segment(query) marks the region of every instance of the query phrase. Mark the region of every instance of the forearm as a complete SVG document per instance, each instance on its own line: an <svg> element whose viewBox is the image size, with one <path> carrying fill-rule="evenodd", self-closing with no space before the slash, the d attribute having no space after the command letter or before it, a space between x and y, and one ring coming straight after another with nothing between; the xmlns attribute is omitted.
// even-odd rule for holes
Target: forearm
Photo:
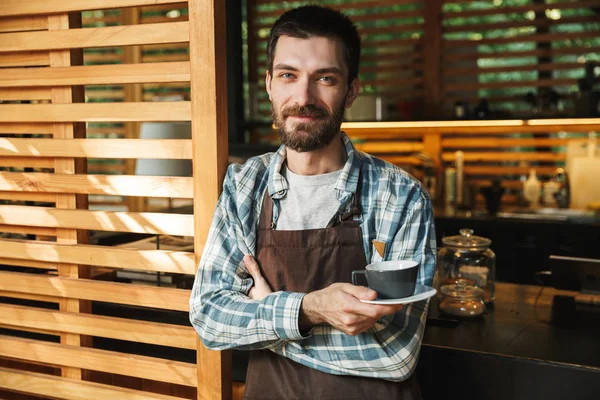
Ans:
<svg viewBox="0 0 600 400"><path fill-rule="evenodd" d="M273 348L288 340L295 340L303 338L297 326L299 304L302 300L302 294L289 292L279 292L273 293L261 301L254 301L241 293L229 290L204 293L190 301L190 320L205 346L210 349L221 350L235 348L247 350Z"/></svg>
<svg viewBox="0 0 600 400"><path fill-rule="evenodd" d="M412 305L395 315L392 321L384 320L366 332L355 336L349 336L330 326L322 325L315 327L311 333L311 337L301 341L293 341L287 342L281 347L271 349L276 353L287 357L306 366L331 374L360 376L384 379L394 381L401 381L407 379L413 371L417 362L425 324L427 309L427 302L423 301Z"/></svg>

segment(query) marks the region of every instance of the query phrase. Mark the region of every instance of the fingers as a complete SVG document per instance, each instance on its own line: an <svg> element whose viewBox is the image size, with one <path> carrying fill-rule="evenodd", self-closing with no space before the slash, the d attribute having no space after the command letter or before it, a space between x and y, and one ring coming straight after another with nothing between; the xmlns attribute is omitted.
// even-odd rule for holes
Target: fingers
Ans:
<svg viewBox="0 0 600 400"><path fill-rule="evenodd" d="M252 287L249 292L249 298L256 300L261 300L273 292L267 281L262 275L260 268L258 264L254 258L250 255L246 255L243 259L244 264L254 281L254 285Z"/></svg>
<svg viewBox="0 0 600 400"><path fill-rule="evenodd" d="M243 259L244 264L246 267L248 271L254 279L255 281L263 278L259 267L258 264L254 258L250 255L245 255Z"/></svg>
<svg viewBox="0 0 600 400"><path fill-rule="evenodd" d="M355 297L360 300L373 300L377 297L377 293L373 290L367 287L344 283L345 284L339 284L341 289Z"/></svg>

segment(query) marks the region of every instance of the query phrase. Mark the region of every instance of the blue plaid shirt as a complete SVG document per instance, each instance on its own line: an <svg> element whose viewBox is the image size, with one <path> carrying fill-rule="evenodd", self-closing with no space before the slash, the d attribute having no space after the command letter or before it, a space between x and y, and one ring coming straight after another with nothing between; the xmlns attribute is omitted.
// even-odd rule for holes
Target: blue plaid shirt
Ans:
<svg viewBox="0 0 600 400"><path fill-rule="evenodd" d="M207 348L219 350L233 348L246 350L267 349L304 365L331 374L360 376L399 381L407 379L415 368L425 327L428 301L412 303L395 315L382 318L369 330L354 337L327 325L314 327L308 336L302 336L298 326L298 316L304 293L280 291L272 293L262 300L252 300L247 295L254 282L242 262L245 254L255 255L257 230L265 189L274 200L274 220L278 214L278 201L289 187L280 172L286 153L283 145L277 152L251 158L243 165L231 165L228 169L222 193L215 212L190 299L190 320ZM361 170L361 207L364 213L358 217L362 231L365 255L369 263L385 260L411 259L419 262L418 283L431 285L435 267L435 237L432 207L428 196L420 184L399 168L355 149L347 136L341 133L348 157L335 186L341 211L350 206L352 197L357 190L359 174ZM386 243L383 258L374 247L372 240Z"/></svg>

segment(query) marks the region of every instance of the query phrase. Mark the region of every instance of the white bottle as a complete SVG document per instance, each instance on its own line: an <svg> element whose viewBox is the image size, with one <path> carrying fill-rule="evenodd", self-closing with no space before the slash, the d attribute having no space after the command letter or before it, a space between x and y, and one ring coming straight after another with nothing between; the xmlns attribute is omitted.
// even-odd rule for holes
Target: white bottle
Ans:
<svg viewBox="0 0 600 400"><path fill-rule="evenodd" d="M524 197L529 203L531 207L536 207L539 205L541 186L541 182L538 180L535 169L531 169L529 174L529 178L525 182L523 186L523 193Z"/></svg>

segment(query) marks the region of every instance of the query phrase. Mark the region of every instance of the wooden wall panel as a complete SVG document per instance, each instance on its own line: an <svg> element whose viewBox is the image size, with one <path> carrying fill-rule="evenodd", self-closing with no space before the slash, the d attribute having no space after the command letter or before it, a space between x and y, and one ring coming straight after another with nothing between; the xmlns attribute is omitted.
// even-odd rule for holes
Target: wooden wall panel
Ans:
<svg viewBox="0 0 600 400"><path fill-rule="evenodd" d="M215 0L194 2L195 19L189 22L187 2L168 0L75 0L19 1L7 0L0 3L0 227L0 297L17 300L21 306L0 302L1 328L47 335L60 343L0 335L0 358L17 361L0 366L0 391L20 392L16 396L38 396L65 399L77 398L162 399L202 397L231 398L231 366L226 361L229 354L206 353L184 317L189 308L190 283L194 275L227 163L227 138L225 84L224 48L224 4ZM197 363L174 361L169 351L160 351L154 356L134 355L127 346L109 351L96 348L91 336L178 349L193 359L196 351L203 354L200 374ZM142 158L158 160L193 160L195 176L135 176L135 162ZM139 140L140 123L191 121L193 134L189 139ZM162 288L118 277L123 272L156 274ZM142 315L158 315L160 309L179 324L135 320ZM90 307L92 302L119 310L121 317L99 315ZM140 203L136 209L137 199L148 201L168 199L160 213L147 211L161 206ZM103 243L126 239L133 242L114 247ZM171 204L184 204L188 210L173 212ZM27 365L40 365L40 373L25 371ZM195 93L191 91L192 70L197 76ZM214 376L219 376L218 393L214 391ZM188 56L194 46L197 63ZM193 212L207 217L199 223ZM60 372L63 376L49 376L46 371ZM88 233L94 244L85 244ZM203 109L194 116L191 109Z"/></svg>

